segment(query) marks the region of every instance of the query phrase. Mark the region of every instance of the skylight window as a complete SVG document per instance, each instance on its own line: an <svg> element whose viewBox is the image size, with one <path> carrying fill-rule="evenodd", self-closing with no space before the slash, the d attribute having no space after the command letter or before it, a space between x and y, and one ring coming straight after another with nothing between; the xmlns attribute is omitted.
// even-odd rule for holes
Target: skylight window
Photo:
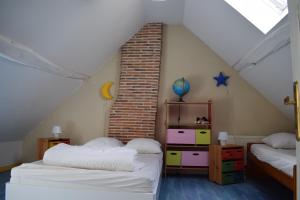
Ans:
<svg viewBox="0 0 300 200"><path fill-rule="evenodd" d="M230 5L235 9L243 16L259 29L261 31L265 34L266 34L283 18L287 15L288 11L287 0L223 0L226 2Z"/></svg>

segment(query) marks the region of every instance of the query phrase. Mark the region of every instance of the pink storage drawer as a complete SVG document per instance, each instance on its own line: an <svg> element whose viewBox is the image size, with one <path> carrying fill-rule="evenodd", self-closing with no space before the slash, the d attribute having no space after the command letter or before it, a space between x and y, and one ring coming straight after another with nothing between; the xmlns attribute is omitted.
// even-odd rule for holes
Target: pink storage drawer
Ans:
<svg viewBox="0 0 300 200"><path fill-rule="evenodd" d="M170 144L195 144L196 141L195 136L195 129L168 129L167 132L167 143Z"/></svg>
<svg viewBox="0 0 300 200"><path fill-rule="evenodd" d="M208 152L206 151L182 151L182 166L208 166Z"/></svg>

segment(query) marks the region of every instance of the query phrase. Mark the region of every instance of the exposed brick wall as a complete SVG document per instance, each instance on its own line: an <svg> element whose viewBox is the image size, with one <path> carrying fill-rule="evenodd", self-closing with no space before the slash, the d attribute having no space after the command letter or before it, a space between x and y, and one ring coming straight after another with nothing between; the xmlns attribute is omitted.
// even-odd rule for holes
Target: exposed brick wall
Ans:
<svg viewBox="0 0 300 200"><path fill-rule="evenodd" d="M130 139L142 137L151 138L155 138L155 122L157 110L158 99L159 81L162 44L162 23L148 23L140 31L121 48L121 68L118 94L117 98L110 111L108 136L115 137L125 142L129 141Z"/></svg>

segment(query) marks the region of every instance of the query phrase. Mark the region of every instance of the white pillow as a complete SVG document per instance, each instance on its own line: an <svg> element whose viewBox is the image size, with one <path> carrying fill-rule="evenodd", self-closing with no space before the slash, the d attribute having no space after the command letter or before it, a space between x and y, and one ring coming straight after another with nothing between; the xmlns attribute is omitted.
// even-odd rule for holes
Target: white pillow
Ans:
<svg viewBox="0 0 300 200"><path fill-rule="evenodd" d="M126 144L126 147L137 150L138 153L143 154L152 154L161 153L161 146L159 142L155 140L147 138L136 138L138 139L133 139Z"/></svg>
<svg viewBox="0 0 300 200"><path fill-rule="evenodd" d="M120 147L125 145L119 140L115 138L105 137L101 137L91 140L82 146L95 149L105 149L115 147Z"/></svg>
<svg viewBox="0 0 300 200"><path fill-rule="evenodd" d="M263 141L265 143L270 146L274 148L292 149L296 148L296 139L295 134L291 133L287 133L284 132L280 133L275 133L271 135L264 138Z"/></svg>

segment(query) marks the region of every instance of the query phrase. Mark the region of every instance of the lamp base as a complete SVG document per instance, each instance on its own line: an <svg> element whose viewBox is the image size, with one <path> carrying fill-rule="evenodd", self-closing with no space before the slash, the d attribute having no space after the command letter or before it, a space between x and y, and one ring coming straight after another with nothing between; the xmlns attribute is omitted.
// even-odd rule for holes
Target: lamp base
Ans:
<svg viewBox="0 0 300 200"><path fill-rule="evenodd" d="M57 133L53 133L54 138L58 139L59 138L59 134Z"/></svg>
<svg viewBox="0 0 300 200"><path fill-rule="evenodd" d="M225 146L227 143L227 141L225 140L220 140L220 144L221 146Z"/></svg>

